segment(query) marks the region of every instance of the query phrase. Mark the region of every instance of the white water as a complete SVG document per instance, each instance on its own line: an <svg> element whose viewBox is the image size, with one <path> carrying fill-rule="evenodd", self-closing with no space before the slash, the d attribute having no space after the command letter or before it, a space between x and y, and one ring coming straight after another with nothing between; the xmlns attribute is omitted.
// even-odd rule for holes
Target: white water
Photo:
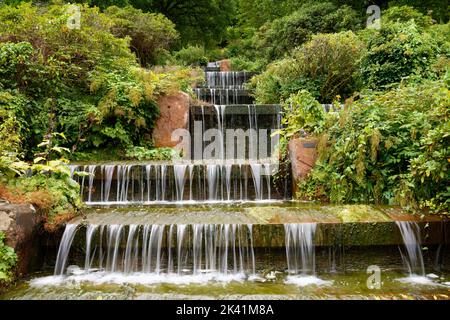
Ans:
<svg viewBox="0 0 450 320"><path fill-rule="evenodd" d="M67 268L71 245L78 225L71 224L66 227L60 246L55 271L55 276L64 276L85 280L90 279L94 282L110 281L114 282L139 280L145 283L153 283L177 281L200 282L204 281L203 277L216 280L244 279L249 275L255 275L255 260L251 225L220 224L168 225L109 225L105 226L91 225L86 228L86 253L84 268L71 266ZM106 263L103 264L103 251L106 255ZM66 281L64 279L51 278L55 281ZM70 270L79 270L72 274ZM188 276L187 280L182 277Z"/></svg>
<svg viewBox="0 0 450 320"><path fill-rule="evenodd" d="M154 204L177 203L181 204L198 203L208 203L250 201L260 201L277 200L272 194L271 179L271 163L251 162L247 164L237 164L227 161L223 163L208 162L204 164L141 164L93 165L85 166L71 165L70 169L73 173L72 177L80 183L80 192L88 205ZM76 172L86 172L90 174L89 178L76 176Z"/></svg>
<svg viewBox="0 0 450 320"><path fill-rule="evenodd" d="M286 255L288 268L288 275L284 283L300 286L314 285L329 285L333 282L322 280L316 276L315 267L315 251L314 240L317 223L293 223L291 224L284 224L285 234Z"/></svg>
<svg viewBox="0 0 450 320"><path fill-rule="evenodd" d="M419 276L425 276L425 271L424 264L421 247L420 227L416 222L406 221L396 221L396 223L399 228L404 244L406 251L406 255L400 250L404 264L408 271L410 276L418 275Z"/></svg>

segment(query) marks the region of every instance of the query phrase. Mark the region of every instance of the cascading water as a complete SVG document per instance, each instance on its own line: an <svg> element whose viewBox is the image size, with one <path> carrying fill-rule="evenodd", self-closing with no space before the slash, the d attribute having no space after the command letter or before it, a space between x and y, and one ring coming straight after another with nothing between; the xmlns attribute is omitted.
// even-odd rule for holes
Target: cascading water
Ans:
<svg viewBox="0 0 450 320"><path fill-rule="evenodd" d="M400 231L404 244L406 251L406 255L400 250L401 255L405 266L408 271L410 276L425 276L425 271L423 257L421 247L420 227L416 222L408 221L395 221Z"/></svg>
<svg viewBox="0 0 450 320"><path fill-rule="evenodd" d="M71 165L72 177L80 183L80 192L88 205L144 204L185 203L218 202L269 200L277 199L277 195L273 195L271 173L273 164L269 163L252 162L236 164L232 161L225 161L221 162L207 162L169 165L165 164L143 164L91 165L87 166ZM89 178L74 174L80 172L93 173Z"/></svg>
<svg viewBox="0 0 450 320"><path fill-rule="evenodd" d="M54 275L66 275L70 277L77 277L79 281L96 279L97 282L124 282L136 280L148 283L174 281L239 280L255 274L255 259L253 243L252 225L232 224L198 224L188 225L184 224L168 225L88 225L86 229L86 244L84 270L74 275L67 274L70 248L79 226L75 224L69 224L66 228L60 246ZM178 279L185 276L189 277L184 280ZM102 263L106 257L106 264Z"/></svg>
<svg viewBox="0 0 450 320"><path fill-rule="evenodd" d="M286 283L302 286L313 284L322 285L330 284L330 282L319 279L315 275L315 249L314 240L317 223L293 223L291 224L284 224L286 254L288 269L288 276L286 280Z"/></svg>
<svg viewBox="0 0 450 320"><path fill-rule="evenodd" d="M298 274L300 273L304 275L309 274L315 275L315 261L314 238L316 227L316 223L303 223L299 224L284 224L285 234L285 240L288 269L288 274Z"/></svg>

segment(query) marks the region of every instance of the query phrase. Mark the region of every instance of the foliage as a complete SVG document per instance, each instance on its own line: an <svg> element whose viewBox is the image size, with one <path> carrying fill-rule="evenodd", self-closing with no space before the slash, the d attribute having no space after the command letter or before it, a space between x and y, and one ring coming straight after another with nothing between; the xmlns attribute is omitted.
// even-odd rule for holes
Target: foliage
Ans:
<svg viewBox="0 0 450 320"><path fill-rule="evenodd" d="M449 188L450 130L450 92L448 88L448 74L447 79L438 81L427 81L423 84L403 86L384 93L370 93L351 103L336 116L332 115L328 118L319 143L319 161L312 171L308 180L299 186L299 196L309 198L319 198L326 197L337 203L380 203L397 204L415 209L428 208L433 211L449 212L450 196Z"/></svg>
<svg viewBox="0 0 450 320"><path fill-rule="evenodd" d="M238 57L234 57L230 59L231 61L231 69L235 71L260 72L263 68L265 65L264 61L260 59L255 59L251 60L241 56Z"/></svg>
<svg viewBox="0 0 450 320"><path fill-rule="evenodd" d="M297 93L290 96L283 104L283 117L282 122L283 128L281 131L281 135L283 138L290 139L296 136L316 135L322 132L325 121L326 114L322 105L308 92L304 90L302 90Z"/></svg>
<svg viewBox="0 0 450 320"><path fill-rule="evenodd" d="M208 57L206 57L205 50L199 46L190 46L183 48L175 53L174 56L177 62L178 62L183 65L188 66L206 66L208 62Z"/></svg>
<svg viewBox="0 0 450 320"><path fill-rule="evenodd" d="M355 34L349 31L336 34L315 35L312 40L293 52L290 57L275 62L269 65L265 72L251 79L251 84L254 89L255 98L258 103L277 103L288 98L291 94L303 89L308 91L322 103L332 102L338 94L342 97L348 97L359 87L355 76L359 63L359 59L363 53L364 46Z"/></svg>
<svg viewBox="0 0 450 320"><path fill-rule="evenodd" d="M382 16L382 23L396 22L400 22L404 23L413 20L419 28L425 28L430 26L434 23L431 17L423 14L412 7L408 6L394 6L385 11Z"/></svg>
<svg viewBox="0 0 450 320"><path fill-rule="evenodd" d="M162 148L148 149L144 147L132 147L126 151L126 157L133 160L137 160L141 161L146 160L172 160L174 154L174 150L170 148Z"/></svg>
<svg viewBox="0 0 450 320"><path fill-rule="evenodd" d="M382 88L401 81L406 78L437 78L437 75L432 72L429 67L433 63L440 57L441 51L436 42L427 32L422 32L413 20L405 23L384 23L381 30L375 32L369 37L367 53L363 60L361 67L362 78L364 79L367 86L374 89Z"/></svg>
<svg viewBox="0 0 450 320"><path fill-rule="evenodd" d="M130 47L136 54L142 66L154 65L158 56L163 50L168 50L173 42L178 38L178 34L173 23L161 14L148 13L144 13L140 10L130 6L123 8L113 6L105 9L105 14L110 17L113 23L111 30L114 35L122 38L128 36L131 38Z"/></svg>
<svg viewBox="0 0 450 320"><path fill-rule="evenodd" d="M62 153L70 151L55 144L57 135L56 134L51 137L40 144L40 148L45 147L44 151L37 154L32 164L28 164L21 162L22 171L15 171L15 176L10 175L5 179L0 180L0 197L8 200L13 203L30 203L36 206L43 215L44 226L47 230L51 231L58 227L60 223L73 217L82 209L83 205L80 196L80 192L79 185L72 179L70 170L67 164L67 160L61 157ZM13 168L18 166L15 159L10 159ZM0 179L5 170L2 165L0 167Z"/></svg>
<svg viewBox="0 0 450 320"><path fill-rule="evenodd" d="M4 242L5 238L5 234L2 232L0 232L0 284L3 282L8 282L12 280L13 274L13 270L17 262L17 256L13 248L6 246Z"/></svg>
<svg viewBox="0 0 450 320"><path fill-rule="evenodd" d="M6 102L0 102L0 107L14 113L11 117L20 125L19 135L22 142L22 150L26 159L31 159L45 136L54 132L63 132L66 138L61 145L75 151L84 151L112 146L125 148L134 145L144 144L151 140L151 131L159 114L157 99L168 91L177 89L190 91L190 84L198 77L191 70L182 68L170 68L171 74L141 68L129 47L130 37L118 38L110 30L138 37L146 32L140 47L135 48L149 59L167 46L167 39L174 35L173 25L166 19L158 15L144 14L132 8L111 8L107 14L99 12L98 8L81 7L81 29L69 29L66 24L68 17L66 5L35 6L26 3L18 6L0 6L0 89ZM124 19L124 13L133 13L133 22Z"/></svg>
<svg viewBox="0 0 450 320"><path fill-rule="evenodd" d="M417 10L424 14L431 15L437 22L442 23L447 23L450 17L449 10L449 5L448 0L429 0L425 1L421 0L393 0L389 1L389 5L394 7L407 6L413 7Z"/></svg>
<svg viewBox="0 0 450 320"><path fill-rule="evenodd" d="M348 30L355 30L359 28L360 20L355 12L349 6L344 6L338 7L329 2L308 2L291 14L275 20L262 26L253 38L255 48L258 53L270 61L270 60L282 57L292 49L301 45L309 40L313 34L338 32Z"/></svg>
<svg viewBox="0 0 450 320"><path fill-rule="evenodd" d="M129 4L146 12L157 12L163 14L175 24L180 35L180 46L186 46L189 44L211 47L220 43L224 40L227 25L230 24L235 12L234 1L224 0L199 0L195 1L177 0L167 0L163 1L157 0L129 0Z"/></svg>

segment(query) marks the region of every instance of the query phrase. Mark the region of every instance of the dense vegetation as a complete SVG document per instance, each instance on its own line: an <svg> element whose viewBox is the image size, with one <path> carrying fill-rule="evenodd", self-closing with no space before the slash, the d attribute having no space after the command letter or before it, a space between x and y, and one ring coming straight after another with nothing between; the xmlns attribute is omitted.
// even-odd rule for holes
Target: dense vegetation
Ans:
<svg viewBox="0 0 450 320"><path fill-rule="evenodd" d="M11 281L13 277L12 271L16 264L17 260L17 256L14 251L13 248L6 246L4 242L5 238L5 234L0 231L0 286L5 283Z"/></svg>
<svg viewBox="0 0 450 320"><path fill-rule="evenodd" d="M14 202L31 202L41 209L47 229L52 229L55 224L76 214L82 206L79 197L79 186L72 180L64 158L79 159L89 159L99 154L105 159L118 158L155 159L170 158L171 150L152 148L151 132L159 113L157 102L158 96L181 90L190 92L192 82L201 78L201 74L193 69L176 66L142 68L153 63L160 57L168 54L168 46L178 35L171 21L159 14L147 14L130 7L124 8L110 7L103 14L99 9L86 6L81 7L81 29L70 29L67 23L69 16L68 5L35 6L27 3L16 6L0 5L0 138L3 142L0 147L0 196Z"/></svg>

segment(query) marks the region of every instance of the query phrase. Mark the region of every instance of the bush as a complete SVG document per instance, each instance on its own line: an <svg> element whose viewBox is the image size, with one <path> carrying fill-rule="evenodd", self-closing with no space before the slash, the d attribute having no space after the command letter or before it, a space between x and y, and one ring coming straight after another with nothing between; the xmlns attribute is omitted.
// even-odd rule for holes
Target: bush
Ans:
<svg viewBox="0 0 450 320"><path fill-rule="evenodd" d="M331 115L327 120L319 144L319 160L308 179L299 186L299 196L307 198L327 198L335 203L361 203L396 204L415 209L429 209L435 212L449 213L450 200L449 184L450 132L448 127L450 114L450 93L447 81L427 81L423 84L403 86L382 94L373 93L362 96L358 101L351 103L336 117Z"/></svg>
<svg viewBox="0 0 450 320"><path fill-rule="evenodd" d="M178 34L173 23L162 14L144 13L140 10L130 6L123 8L113 6L105 9L105 14L111 18L113 22L111 30L114 35L122 38L128 36L131 38L130 48L135 52L142 66L154 65L162 51L169 49L171 44L178 38Z"/></svg>
<svg viewBox="0 0 450 320"><path fill-rule="evenodd" d="M6 246L4 242L5 238L5 234L2 232L0 232L0 285L3 282L10 282L13 277L13 270L17 262L17 256L13 248Z"/></svg>
<svg viewBox="0 0 450 320"><path fill-rule="evenodd" d="M382 23L394 23L399 22L403 23L411 21L414 21L419 28L423 29L428 27L432 25L433 21L431 17L423 14L410 6L394 6L385 11L382 16Z"/></svg>
<svg viewBox="0 0 450 320"><path fill-rule="evenodd" d="M259 59L255 59L251 60L241 56L237 57L230 58L231 62L231 69L234 71L242 71L255 72L259 72L263 69L265 65L264 61Z"/></svg>
<svg viewBox="0 0 450 320"><path fill-rule="evenodd" d="M413 20L405 23L383 23L382 29L373 33L368 40L368 50L363 60L361 67L361 73L367 87L375 89L382 89L408 78L415 80L422 78L437 78L437 75L430 70L430 66L439 58L441 51L436 42L428 33L421 30Z"/></svg>
<svg viewBox="0 0 450 320"><path fill-rule="evenodd" d="M251 79L251 86L254 90L255 99L259 103L277 103L288 98L292 94L302 90L307 90L322 103L332 102L337 96L348 97L358 88L358 83L355 75L359 65L359 60L363 53L364 46L357 36L350 31L336 34L315 35L312 40L293 52L291 57L277 61L269 65L265 72Z"/></svg>
<svg viewBox="0 0 450 320"><path fill-rule="evenodd" d="M169 73L141 68L130 48L130 42L144 59L151 60L175 38L173 24L160 15L144 14L132 8L110 8L105 15L97 9L81 5L82 19L80 29L69 29L66 24L68 18L67 5L34 6L26 2L16 7L4 5L0 7L0 90L4 92L0 107L0 113L13 112L12 118L20 125L19 135L22 143L21 147L26 159L31 159L38 150L37 146L45 137L53 132L63 132L66 138L60 145L75 151L86 151L94 149L114 147L123 149L135 145L142 145L151 141L151 131L159 114L159 109L156 103L159 95L165 94L167 90L179 89L190 91L190 84L198 78L190 69L172 68ZM134 37L139 44L133 45L133 38L117 38L127 35Z"/></svg>
<svg viewBox="0 0 450 320"><path fill-rule="evenodd" d="M126 151L126 157L132 160L146 161L155 160L159 161L166 160L171 160L175 153L174 149L168 148L162 148L148 149L144 147L132 147Z"/></svg>
<svg viewBox="0 0 450 320"><path fill-rule="evenodd" d="M254 35L254 46L258 54L270 61L282 57L288 53L293 49L310 40L312 35L320 33L331 33L349 30L356 30L360 28L361 21L356 12L346 5L338 7L330 2L319 3L313 2L308 2L291 14L275 20L262 26L258 32Z"/></svg>
<svg viewBox="0 0 450 320"><path fill-rule="evenodd" d="M286 139L290 139L294 137L314 135L320 134L322 132L325 122L326 114L323 107L309 92L302 90L295 94L291 95L283 105L283 112L281 136Z"/></svg>
<svg viewBox="0 0 450 320"><path fill-rule="evenodd" d="M182 49L174 54L176 61L183 65L188 66L206 66L208 62L208 58L206 56L204 49L198 46L189 46Z"/></svg>

